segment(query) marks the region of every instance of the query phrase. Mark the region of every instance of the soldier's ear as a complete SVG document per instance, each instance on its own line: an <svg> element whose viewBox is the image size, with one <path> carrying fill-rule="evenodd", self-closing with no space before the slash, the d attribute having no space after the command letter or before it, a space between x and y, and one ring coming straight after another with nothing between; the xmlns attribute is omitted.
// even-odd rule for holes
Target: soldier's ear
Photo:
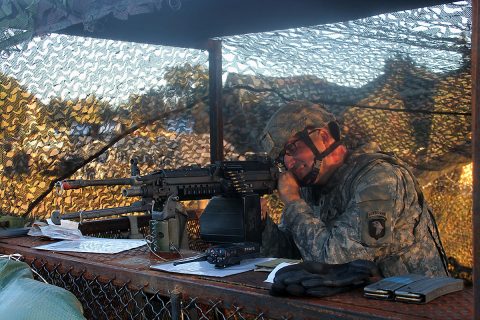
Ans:
<svg viewBox="0 0 480 320"><path fill-rule="evenodd" d="M322 128L318 130L317 129L316 134L323 140L321 141L325 144L329 141L330 137L329 131L323 128Z"/></svg>

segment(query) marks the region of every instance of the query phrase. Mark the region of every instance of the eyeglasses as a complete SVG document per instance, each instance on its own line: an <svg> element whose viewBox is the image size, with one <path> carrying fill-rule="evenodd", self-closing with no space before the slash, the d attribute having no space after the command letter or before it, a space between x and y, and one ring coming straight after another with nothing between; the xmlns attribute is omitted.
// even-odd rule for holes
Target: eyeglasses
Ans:
<svg viewBox="0 0 480 320"><path fill-rule="evenodd" d="M297 144L299 141L303 142L302 138L300 137L286 144L285 145L280 155L282 158L286 155L290 156L294 156L298 151L299 147ZM309 135L316 131L318 131L321 129L314 129L310 131L308 131L308 135Z"/></svg>

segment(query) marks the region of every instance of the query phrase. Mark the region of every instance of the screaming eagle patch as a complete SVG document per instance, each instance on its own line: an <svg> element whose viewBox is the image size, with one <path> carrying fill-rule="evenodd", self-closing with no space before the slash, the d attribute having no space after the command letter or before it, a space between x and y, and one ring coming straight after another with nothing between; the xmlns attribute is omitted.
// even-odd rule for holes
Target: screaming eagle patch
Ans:
<svg viewBox="0 0 480 320"><path fill-rule="evenodd" d="M370 237L375 238L373 239L377 240L385 236L386 232L386 213L384 212L377 211L367 212L368 226L368 230Z"/></svg>

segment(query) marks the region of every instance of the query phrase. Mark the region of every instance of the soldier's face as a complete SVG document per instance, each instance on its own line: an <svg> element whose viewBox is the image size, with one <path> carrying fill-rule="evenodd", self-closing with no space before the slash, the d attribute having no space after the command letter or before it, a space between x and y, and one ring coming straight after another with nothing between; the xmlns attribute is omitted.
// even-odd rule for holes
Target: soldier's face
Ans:
<svg viewBox="0 0 480 320"><path fill-rule="evenodd" d="M301 180L307 176L310 172L312 168L314 161L314 155L310 148L301 140L295 136L290 138L285 146L284 163L287 169L295 175L297 179ZM320 144L318 140L320 139L317 134L319 130L317 129L309 132L310 137L317 147L317 148L321 153L324 149L323 144Z"/></svg>

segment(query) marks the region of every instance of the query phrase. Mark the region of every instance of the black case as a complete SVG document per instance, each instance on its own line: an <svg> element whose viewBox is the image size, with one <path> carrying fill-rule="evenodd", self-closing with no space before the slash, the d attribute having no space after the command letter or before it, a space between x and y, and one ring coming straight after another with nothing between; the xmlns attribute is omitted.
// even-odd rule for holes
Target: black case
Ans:
<svg viewBox="0 0 480 320"><path fill-rule="evenodd" d="M260 198L258 194L251 194L241 197L228 197L218 196L211 199L200 217L200 236L202 240L214 243L227 243L250 242L261 243L261 215Z"/></svg>

